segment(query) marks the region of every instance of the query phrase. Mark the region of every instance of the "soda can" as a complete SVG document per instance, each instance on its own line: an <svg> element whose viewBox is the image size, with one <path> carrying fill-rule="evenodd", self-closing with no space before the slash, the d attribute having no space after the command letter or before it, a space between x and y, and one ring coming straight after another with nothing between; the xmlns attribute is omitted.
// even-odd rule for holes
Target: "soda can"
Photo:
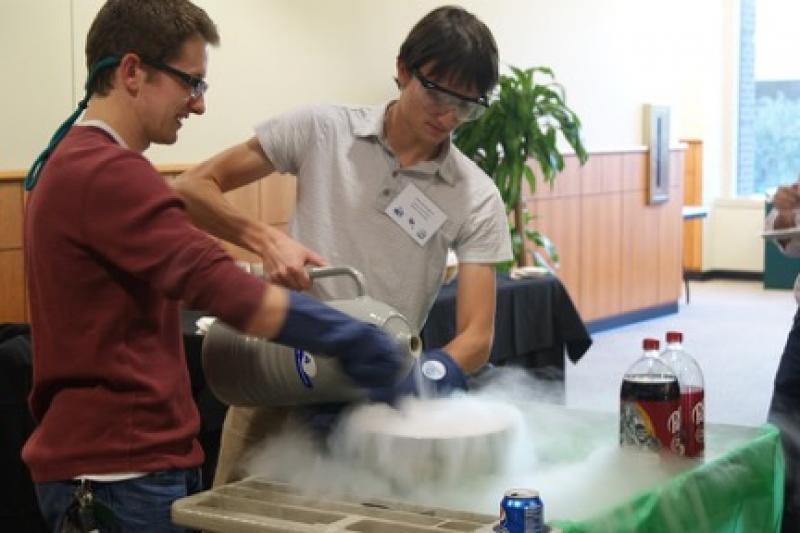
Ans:
<svg viewBox="0 0 800 533"><path fill-rule="evenodd" d="M506 491L501 502L500 523L502 530L507 533L541 533L545 532L544 523L544 513L543 504L538 491L529 489L513 489Z"/></svg>

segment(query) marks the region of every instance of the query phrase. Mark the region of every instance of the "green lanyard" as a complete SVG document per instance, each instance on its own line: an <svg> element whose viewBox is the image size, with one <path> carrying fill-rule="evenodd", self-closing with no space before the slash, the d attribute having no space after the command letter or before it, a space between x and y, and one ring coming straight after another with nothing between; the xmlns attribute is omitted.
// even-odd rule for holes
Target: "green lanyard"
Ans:
<svg viewBox="0 0 800 533"><path fill-rule="evenodd" d="M86 92L85 97L79 102L78 107L58 128L50 140L47 146L36 159L27 173L24 184L25 190L29 191L33 189L46 162L51 154L78 118L86 108L91 95L89 87L99 71L112 66L119 64L121 58L110 56L100 60L91 67L88 74L85 88Z"/></svg>

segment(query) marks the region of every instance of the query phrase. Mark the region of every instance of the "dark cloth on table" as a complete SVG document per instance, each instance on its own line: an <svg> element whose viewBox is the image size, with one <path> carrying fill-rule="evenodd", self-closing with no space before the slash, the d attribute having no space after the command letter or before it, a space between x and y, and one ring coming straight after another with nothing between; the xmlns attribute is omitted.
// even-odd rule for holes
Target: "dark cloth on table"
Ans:
<svg viewBox="0 0 800 533"><path fill-rule="evenodd" d="M45 532L46 527L40 515L33 485L28 469L21 459L21 449L34 427L34 422L28 407L27 400L31 385L31 360L30 327L26 324L9 324L0 324L0 416L2 431L0 431L0 495L0 531Z"/></svg>
<svg viewBox="0 0 800 533"><path fill-rule="evenodd" d="M515 365L557 374L550 377L563 380L564 352L574 364L581 358L591 345L592 341L573 303L561 282L554 276L514 280L503 274L498 274L494 342L489 362L498 365ZM444 346L454 338L456 332L455 303L457 280L442 287L421 334L424 348L435 348Z"/></svg>

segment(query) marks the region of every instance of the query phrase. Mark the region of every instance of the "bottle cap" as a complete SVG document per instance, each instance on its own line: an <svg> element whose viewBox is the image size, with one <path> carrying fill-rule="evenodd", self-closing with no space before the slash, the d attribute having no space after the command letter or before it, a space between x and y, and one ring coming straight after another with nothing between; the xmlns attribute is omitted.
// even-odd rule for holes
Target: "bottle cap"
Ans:
<svg viewBox="0 0 800 533"><path fill-rule="evenodd" d="M643 341L643 349L646 351L654 350L658 350L660 345L659 340L651 338L645 338Z"/></svg>
<svg viewBox="0 0 800 533"><path fill-rule="evenodd" d="M666 339L667 343L683 343L683 333L676 331L668 331L666 334Z"/></svg>

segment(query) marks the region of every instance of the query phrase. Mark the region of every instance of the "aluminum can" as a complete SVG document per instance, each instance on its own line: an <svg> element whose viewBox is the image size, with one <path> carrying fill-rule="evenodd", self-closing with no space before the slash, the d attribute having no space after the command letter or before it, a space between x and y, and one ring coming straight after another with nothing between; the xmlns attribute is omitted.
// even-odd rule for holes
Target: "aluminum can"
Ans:
<svg viewBox="0 0 800 533"><path fill-rule="evenodd" d="M513 489L506 491L501 502L500 521L501 531L508 533L541 533L545 532L544 521L544 513L543 504L538 491L529 489Z"/></svg>

